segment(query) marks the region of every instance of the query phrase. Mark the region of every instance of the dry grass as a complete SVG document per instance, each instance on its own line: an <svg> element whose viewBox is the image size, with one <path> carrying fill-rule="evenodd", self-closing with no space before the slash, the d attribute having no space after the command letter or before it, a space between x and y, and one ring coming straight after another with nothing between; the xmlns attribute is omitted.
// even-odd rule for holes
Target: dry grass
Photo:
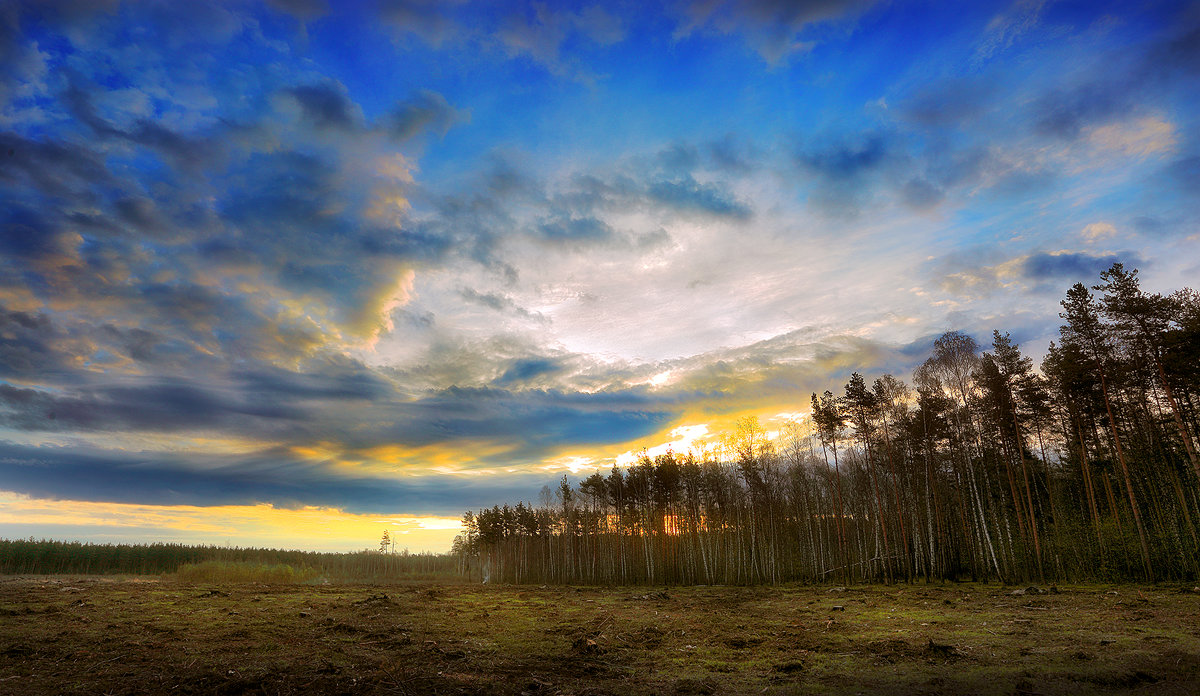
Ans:
<svg viewBox="0 0 1200 696"><path fill-rule="evenodd" d="M93 578L0 578L0 693L191 693L601 694L654 693L946 693L1019 694L1117 693L1200 694L1200 595L1187 587L1070 587L1053 594L1011 594L1015 588L982 585L752 588L704 587L666 589L454 586L417 584L380 587L104 581Z"/></svg>
<svg viewBox="0 0 1200 696"><path fill-rule="evenodd" d="M317 570L305 567L299 568L285 564L266 564L245 562L237 563L211 561L184 565L168 577L178 582L191 583L250 583L273 584L292 584L310 582L317 579L320 574Z"/></svg>

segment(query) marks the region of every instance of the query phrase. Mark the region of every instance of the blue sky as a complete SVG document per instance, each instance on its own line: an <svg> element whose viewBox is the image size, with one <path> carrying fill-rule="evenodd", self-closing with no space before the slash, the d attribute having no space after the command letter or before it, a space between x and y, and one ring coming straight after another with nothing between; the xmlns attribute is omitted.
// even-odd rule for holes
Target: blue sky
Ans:
<svg viewBox="0 0 1200 696"><path fill-rule="evenodd" d="M999 328L1037 357L1056 333L1062 292L1118 260L1139 269L1147 289L1173 291L1200 276L1200 91L1200 6L1181 3L1072 3L782 2L574 3L276 0L270 3L65 1L0 4L0 535L137 541L170 540L331 548L370 547L384 527L408 534L413 548L444 548L463 509L534 497L544 483L625 462L642 449L716 446L723 427L749 413L773 428L805 414L808 394L844 384L851 371L907 377L939 333L956 328L986 339Z"/></svg>

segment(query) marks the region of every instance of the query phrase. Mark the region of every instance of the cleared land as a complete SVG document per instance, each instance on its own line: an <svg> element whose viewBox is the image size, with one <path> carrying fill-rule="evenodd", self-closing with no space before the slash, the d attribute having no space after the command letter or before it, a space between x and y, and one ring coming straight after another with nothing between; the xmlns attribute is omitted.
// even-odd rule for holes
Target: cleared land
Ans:
<svg viewBox="0 0 1200 696"><path fill-rule="evenodd" d="M653 693L941 693L1026 694L1107 693L1200 694L1200 593L1189 586L1065 587L1056 592L1013 594L1017 588L982 585L819 587L572 588L453 585L342 586L184 584L175 582L92 578L0 577L0 693L235 693L604 694Z"/></svg>

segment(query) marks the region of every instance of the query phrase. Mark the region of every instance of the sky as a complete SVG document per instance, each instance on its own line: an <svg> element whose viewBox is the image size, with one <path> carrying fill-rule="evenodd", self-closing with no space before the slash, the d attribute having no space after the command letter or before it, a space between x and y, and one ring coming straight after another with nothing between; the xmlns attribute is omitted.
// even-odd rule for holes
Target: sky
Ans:
<svg viewBox="0 0 1200 696"><path fill-rule="evenodd" d="M1200 5L1171 2L916 2L853 0L558 3L409 0L224 2L0 1L0 537L141 543L157 541L332 550L372 548L386 528L409 550L447 550L463 511L536 498L543 486L633 461L638 453L713 447L736 419L754 414L769 431L805 416L811 392L841 389L852 372L908 378L942 332L961 329L986 345L997 328L1039 359L1059 327L1058 303L1073 282L1093 283L1114 260L1140 270L1144 288L1162 292L1196 284L1200 264Z"/></svg>

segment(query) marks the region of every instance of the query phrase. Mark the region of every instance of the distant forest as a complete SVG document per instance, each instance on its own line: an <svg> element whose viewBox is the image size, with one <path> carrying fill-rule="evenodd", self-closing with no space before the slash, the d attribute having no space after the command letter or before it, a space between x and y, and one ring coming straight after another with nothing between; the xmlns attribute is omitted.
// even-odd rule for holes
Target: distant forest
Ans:
<svg viewBox="0 0 1200 696"><path fill-rule="evenodd" d="M461 574L460 559L444 554L387 553L382 544L379 552L336 553L257 548L188 545L171 543L137 544L100 544L27 539L0 539L0 575L23 574L111 574L156 575L175 573L190 566L215 564L227 567L256 566L272 570L289 569L333 581L374 582L454 578Z"/></svg>
<svg viewBox="0 0 1200 696"><path fill-rule="evenodd" d="M1137 272L1114 263L1091 289L1077 282L1062 301L1060 340L1051 343L1039 373L1008 335L995 331L989 351L961 332L944 333L907 383L887 373L870 382L855 372L841 392L811 395L812 416L771 441L755 418L742 419L717 450L645 456L635 465L592 475L573 488L566 478L539 502L467 512L453 552L492 582L708 584L894 581L966 579L1012 582L1085 580L1191 580L1200 575L1200 462L1197 458L1197 403L1200 398L1200 294L1188 288L1166 296L1141 290Z"/></svg>

